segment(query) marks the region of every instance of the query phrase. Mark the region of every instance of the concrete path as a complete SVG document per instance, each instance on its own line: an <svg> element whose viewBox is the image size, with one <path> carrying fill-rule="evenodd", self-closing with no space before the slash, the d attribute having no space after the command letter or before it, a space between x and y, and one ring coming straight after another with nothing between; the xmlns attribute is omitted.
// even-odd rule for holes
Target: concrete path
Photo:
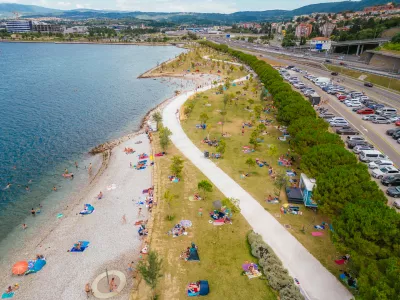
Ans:
<svg viewBox="0 0 400 300"><path fill-rule="evenodd" d="M237 183L219 168L209 159L205 159L202 152L192 143L183 130L177 117L176 112L194 92L187 92L178 96L166 106L163 112L163 124L170 129L172 133L171 140L175 145L193 164L197 166L200 170L225 196L240 199L240 204L241 212L255 232L259 233L267 244L270 245L293 277L298 279L301 284L301 288L305 295L306 299L314 300L341 300L352 299L351 293L327 270L323 267L319 261L315 258L268 212L247 192ZM211 88L210 86L197 90L201 92ZM235 81L246 80L244 78Z"/></svg>

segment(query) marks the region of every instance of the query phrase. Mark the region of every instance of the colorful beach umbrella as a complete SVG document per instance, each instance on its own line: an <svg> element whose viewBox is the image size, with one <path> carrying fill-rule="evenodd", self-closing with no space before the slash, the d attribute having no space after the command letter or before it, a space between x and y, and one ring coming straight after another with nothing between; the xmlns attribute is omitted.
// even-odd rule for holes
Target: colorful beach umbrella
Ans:
<svg viewBox="0 0 400 300"><path fill-rule="evenodd" d="M15 275L21 275L25 273L28 269L28 262L26 261L20 261L16 263L15 263L13 267L12 268L12 273Z"/></svg>

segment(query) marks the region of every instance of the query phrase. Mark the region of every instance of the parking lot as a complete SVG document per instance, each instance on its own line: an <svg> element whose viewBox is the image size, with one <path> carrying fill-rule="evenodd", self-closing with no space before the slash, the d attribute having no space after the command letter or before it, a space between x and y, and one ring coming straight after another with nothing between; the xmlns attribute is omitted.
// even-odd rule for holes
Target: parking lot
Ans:
<svg viewBox="0 0 400 300"><path fill-rule="evenodd" d="M341 134L343 140L346 141L355 137L360 141L355 141L349 144L356 144L355 149L349 149L349 151L358 152L354 154L361 156L367 153L370 155L378 155L379 157L368 158L371 162L375 160L382 163L382 165L373 165L374 169L369 169L372 176L386 194L387 188L381 183L381 179L387 177L393 177L400 178L400 172L397 168L400 164L400 118L397 113L397 109L391 107L379 102L379 100L371 99L367 96L362 91L350 90L335 79L335 73L330 77L320 77L314 76L306 71L289 65L287 68L280 68L279 71L285 80L306 97L314 104L319 116L329 122L332 131ZM392 180L389 184L400 188L400 180ZM388 130L395 131L395 139L391 136L387 134ZM394 202L394 198L388 196L390 206ZM386 166L388 160L392 166ZM391 191L397 187L390 187ZM395 195L400 197L400 193Z"/></svg>

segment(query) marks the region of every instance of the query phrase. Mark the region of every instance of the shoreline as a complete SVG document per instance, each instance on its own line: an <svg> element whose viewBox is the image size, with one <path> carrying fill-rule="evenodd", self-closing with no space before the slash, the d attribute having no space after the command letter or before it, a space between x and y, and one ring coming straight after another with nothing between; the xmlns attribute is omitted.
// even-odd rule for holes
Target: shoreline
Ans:
<svg viewBox="0 0 400 300"><path fill-rule="evenodd" d="M163 43L159 42L153 43L145 42L141 43L137 42L129 42L125 43L119 42L100 42L94 41L96 42L86 41L38 41L16 40L8 40L0 39L0 43L36 43L57 44L84 44L105 45L125 45L146 46L174 46L179 48L183 48L183 45L187 44L185 42L173 43Z"/></svg>

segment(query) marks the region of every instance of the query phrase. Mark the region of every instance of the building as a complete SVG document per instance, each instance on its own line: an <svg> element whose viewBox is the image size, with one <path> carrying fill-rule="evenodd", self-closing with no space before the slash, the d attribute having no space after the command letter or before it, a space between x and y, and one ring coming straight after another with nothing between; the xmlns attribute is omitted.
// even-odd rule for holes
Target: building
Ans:
<svg viewBox="0 0 400 300"><path fill-rule="evenodd" d="M330 37L332 33L336 26L335 24L328 22L327 22L322 26L321 31L323 36L326 37Z"/></svg>
<svg viewBox="0 0 400 300"><path fill-rule="evenodd" d="M317 51L324 50L328 51L331 49L332 43L330 39L325 37L318 37L311 39L309 48L319 50Z"/></svg>
<svg viewBox="0 0 400 300"><path fill-rule="evenodd" d="M364 8L363 12L368 13L383 11L386 11L395 9L395 7L393 3L389 3L385 5L380 5L369 7Z"/></svg>
<svg viewBox="0 0 400 300"><path fill-rule="evenodd" d="M24 33L31 32L32 28L32 22L23 20L11 20L6 22L6 28L8 32L13 33Z"/></svg>
<svg viewBox="0 0 400 300"><path fill-rule="evenodd" d="M63 33L65 29L65 26L58 25L54 24L48 24L40 22L32 22L32 31L36 32L49 33Z"/></svg>
<svg viewBox="0 0 400 300"><path fill-rule="evenodd" d="M77 26L73 27L64 29L64 34L84 34L88 33L88 27L84 26Z"/></svg>
<svg viewBox="0 0 400 300"><path fill-rule="evenodd" d="M300 38L303 37L307 37L311 34L312 30L312 26L311 24L301 23L296 27L296 31L295 33L296 37Z"/></svg>

